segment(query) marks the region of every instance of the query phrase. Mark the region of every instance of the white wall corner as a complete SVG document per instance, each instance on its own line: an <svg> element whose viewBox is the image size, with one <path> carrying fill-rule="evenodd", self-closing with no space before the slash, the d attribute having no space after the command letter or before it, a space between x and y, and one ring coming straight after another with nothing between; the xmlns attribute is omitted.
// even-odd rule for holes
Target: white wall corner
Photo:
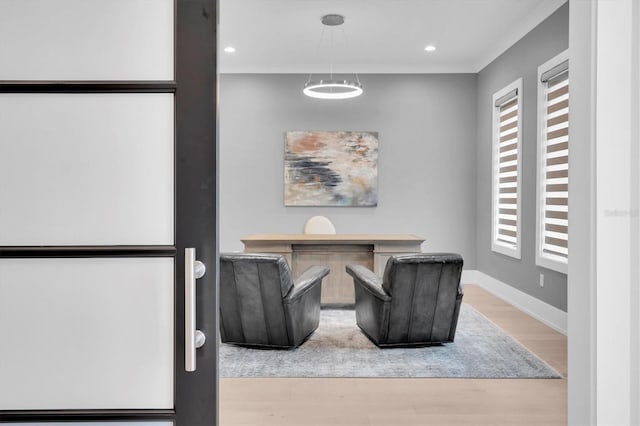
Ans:
<svg viewBox="0 0 640 426"><path fill-rule="evenodd" d="M501 39L491 45L476 61L473 68L478 73L520 40L563 5L568 1L566 0L549 0L551 1L541 2L530 11L519 24L505 34L502 35Z"/></svg>
<svg viewBox="0 0 640 426"><path fill-rule="evenodd" d="M509 303L527 314L566 336L568 317L567 313L551 305L521 291L482 272L477 270L463 270L461 282L464 284L475 284L483 288L503 300Z"/></svg>

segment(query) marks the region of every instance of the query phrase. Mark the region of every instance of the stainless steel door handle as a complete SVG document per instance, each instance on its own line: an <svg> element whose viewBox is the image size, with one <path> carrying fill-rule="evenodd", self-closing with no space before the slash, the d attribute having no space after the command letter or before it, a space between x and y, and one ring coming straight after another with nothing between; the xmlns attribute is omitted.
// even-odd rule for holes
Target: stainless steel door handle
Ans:
<svg viewBox="0 0 640 426"><path fill-rule="evenodd" d="M196 350L204 345L206 338L205 334L196 328L196 280L205 275L206 271L206 266L201 262L196 259L196 255L195 248L185 248L185 371L192 372L196 370Z"/></svg>

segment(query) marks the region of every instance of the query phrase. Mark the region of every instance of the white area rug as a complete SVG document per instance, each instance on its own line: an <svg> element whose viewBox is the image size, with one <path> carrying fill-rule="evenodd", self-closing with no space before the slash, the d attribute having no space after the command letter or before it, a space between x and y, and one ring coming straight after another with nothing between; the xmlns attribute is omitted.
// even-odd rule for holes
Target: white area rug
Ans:
<svg viewBox="0 0 640 426"><path fill-rule="evenodd" d="M298 348L290 350L252 349L220 343L220 377L421 377L444 378L561 378L560 374L469 305L462 304L455 341L446 345L418 348L401 348L379 349L357 328L354 309L323 309L321 313L320 326L306 342Z"/></svg>

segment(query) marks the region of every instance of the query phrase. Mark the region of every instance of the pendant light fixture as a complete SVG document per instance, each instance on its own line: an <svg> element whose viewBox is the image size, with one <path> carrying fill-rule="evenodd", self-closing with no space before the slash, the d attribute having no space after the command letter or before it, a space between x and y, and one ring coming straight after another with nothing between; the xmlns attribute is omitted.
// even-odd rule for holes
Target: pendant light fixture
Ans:
<svg viewBox="0 0 640 426"><path fill-rule="evenodd" d="M363 93L363 89L357 74L355 74L355 81L351 80L334 79L333 74L333 64L330 62L330 71L328 79L312 80L313 74L310 74L308 79L304 86L303 93L310 97L322 99L345 99L357 97ZM344 24L344 16L337 14L329 14L323 16L321 20L323 25L333 28Z"/></svg>

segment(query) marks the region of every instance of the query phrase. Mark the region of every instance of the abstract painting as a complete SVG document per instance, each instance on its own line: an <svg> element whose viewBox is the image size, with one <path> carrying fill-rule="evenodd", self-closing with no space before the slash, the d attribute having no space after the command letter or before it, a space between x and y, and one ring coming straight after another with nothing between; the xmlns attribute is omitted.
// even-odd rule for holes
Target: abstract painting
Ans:
<svg viewBox="0 0 640 426"><path fill-rule="evenodd" d="M285 137L284 188L285 206L377 206L378 163L378 132L348 131L289 131Z"/></svg>

